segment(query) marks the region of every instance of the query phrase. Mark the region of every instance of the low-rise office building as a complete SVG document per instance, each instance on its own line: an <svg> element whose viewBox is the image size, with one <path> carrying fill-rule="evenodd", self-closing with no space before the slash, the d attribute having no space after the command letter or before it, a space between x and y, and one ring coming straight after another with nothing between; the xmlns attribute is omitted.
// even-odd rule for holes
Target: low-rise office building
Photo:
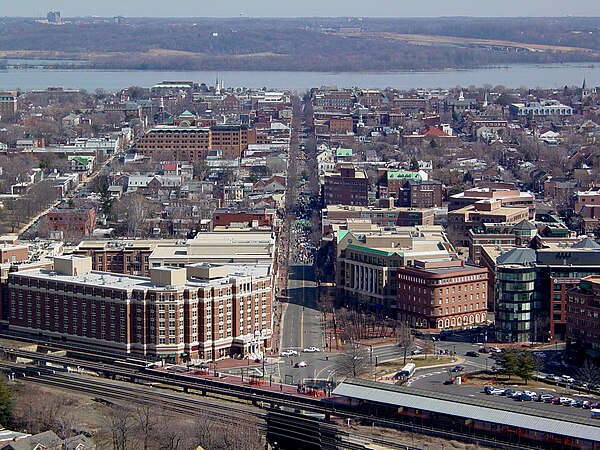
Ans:
<svg viewBox="0 0 600 450"><path fill-rule="evenodd" d="M567 336L567 346L583 357L600 358L600 275L596 276L589 276L582 279L577 287L572 289L567 292L567 306L566 310L567 328L566 332Z"/></svg>
<svg viewBox="0 0 600 450"><path fill-rule="evenodd" d="M454 252L441 227L413 227L399 228L392 231L384 231L382 228L368 231L340 231L335 236L336 278L338 294L337 300L341 304L361 308L370 309L389 317L396 318L398 297L397 282L397 269L407 265L418 259L449 259Z"/></svg>
<svg viewBox="0 0 600 450"><path fill-rule="evenodd" d="M433 329L464 328L487 323L487 269L468 265L460 260L415 260L412 266L399 268L397 272L398 284L397 318L416 327Z"/></svg>

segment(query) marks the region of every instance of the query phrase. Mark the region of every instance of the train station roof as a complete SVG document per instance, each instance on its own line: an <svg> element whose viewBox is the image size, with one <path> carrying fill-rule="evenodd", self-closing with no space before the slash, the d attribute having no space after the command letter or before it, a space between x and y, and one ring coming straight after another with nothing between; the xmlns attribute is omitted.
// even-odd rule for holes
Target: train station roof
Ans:
<svg viewBox="0 0 600 450"><path fill-rule="evenodd" d="M476 420L576 438L594 441L600 440L600 428L595 420L570 414L563 414L552 411L536 410L532 408L527 408L526 413L516 412L514 407L497 402L444 393L436 392L357 379L352 379L344 382L334 389L333 394L349 398L359 399L382 404L407 407L452 416Z"/></svg>

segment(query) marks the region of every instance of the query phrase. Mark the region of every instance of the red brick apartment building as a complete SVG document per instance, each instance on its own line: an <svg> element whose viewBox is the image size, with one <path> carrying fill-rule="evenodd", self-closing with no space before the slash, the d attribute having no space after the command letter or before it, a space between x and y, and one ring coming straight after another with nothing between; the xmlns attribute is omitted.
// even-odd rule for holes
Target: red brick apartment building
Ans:
<svg viewBox="0 0 600 450"><path fill-rule="evenodd" d="M91 235L96 225L96 209L92 206L83 206L72 208L58 207L49 212L46 217L53 231L60 231L85 236Z"/></svg>
<svg viewBox="0 0 600 450"><path fill-rule="evenodd" d="M364 171L357 170L350 164L340 164L338 172L326 174L324 178L323 195L323 201L325 205L345 205L368 206L368 201L369 181Z"/></svg>
<svg viewBox="0 0 600 450"><path fill-rule="evenodd" d="M270 347L272 330L272 289L269 265L219 265L197 264L182 268L153 267L150 278L93 271L91 257L55 257L54 270L36 269L9 274L9 329L16 330L127 353L160 357L173 361L193 359L215 360L237 354L254 357Z"/></svg>
<svg viewBox="0 0 600 450"><path fill-rule="evenodd" d="M249 144L258 144L256 130L243 125L216 125L210 127L162 126L151 129L136 142L136 148L138 153L154 159L168 155L169 159L182 160L201 160L206 158L211 150L220 150L224 158L239 158L243 151L247 149Z"/></svg>
<svg viewBox="0 0 600 450"><path fill-rule="evenodd" d="M487 318L487 286L488 276L487 269L468 265L461 261L431 260L433 261L415 261L413 267L404 267L398 268L397 275L398 284L397 309L397 318L418 327L435 329L456 328L464 328L485 323Z"/></svg>
<svg viewBox="0 0 600 450"><path fill-rule="evenodd" d="M568 292L566 313L567 327L567 344L569 348L574 348L594 358L600 358L600 275L593 275L583 278L580 282L579 287L573 289Z"/></svg>
<svg viewBox="0 0 600 450"><path fill-rule="evenodd" d="M218 209L213 212L212 227L228 227L235 225L251 228L267 227L272 230L274 229L277 217L275 209L241 210Z"/></svg>
<svg viewBox="0 0 600 450"><path fill-rule="evenodd" d="M139 240L133 240L123 241L118 240L114 241L82 241L74 251L73 254L77 256L89 256L92 260L92 270L96 271L117 273L148 277L150 276L149 257L157 246L161 244L175 243L177 241Z"/></svg>

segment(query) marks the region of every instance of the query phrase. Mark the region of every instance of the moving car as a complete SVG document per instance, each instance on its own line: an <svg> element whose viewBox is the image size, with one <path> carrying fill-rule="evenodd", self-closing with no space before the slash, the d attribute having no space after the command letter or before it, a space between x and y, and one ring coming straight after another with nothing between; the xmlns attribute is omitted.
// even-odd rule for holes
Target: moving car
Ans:
<svg viewBox="0 0 600 450"><path fill-rule="evenodd" d="M320 352L321 350L319 348L312 346L311 347L305 348L303 350L304 353L311 353Z"/></svg>
<svg viewBox="0 0 600 450"><path fill-rule="evenodd" d="M308 364L306 362L302 361L298 362L293 366L296 368L301 368L308 367Z"/></svg>
<svg viewBox="0 0 600 450"><path fill-rule="evenodd" d="M479 357L479 353L475 351L469 351L465 353L465 356L472 357Z"/></svg>
<svg viewBox="0 0 600 450"><path fill-rule="evenodd" d="M464 370L464 367L460 365L457 365L453 367L450 371L453 372L459 372Z"/></svg>
<svg viewBox="0 0 600 450"><path fill-rule="evenodd" d="M411 353L413 355L419 355L423 353L422 350L418 349L414 349L416 350L412 350Z"/></svg>
<svg viewBox="0 0 600 450"><path fill-rule="evenodd" d="M280 356L284 357L293 356L297 356L298 354L299 353L295 350L288 349L290 350L285 350L280 353Z"/></svg>

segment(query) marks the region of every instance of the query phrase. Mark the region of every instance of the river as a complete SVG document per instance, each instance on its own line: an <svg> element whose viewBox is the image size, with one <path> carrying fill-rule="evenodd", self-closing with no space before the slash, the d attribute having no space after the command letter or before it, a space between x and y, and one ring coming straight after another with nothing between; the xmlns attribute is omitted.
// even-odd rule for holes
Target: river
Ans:
<svg viewBox="0 0 600 450"><path fill-rule="evenodd" d="M409 89L416 88L449 88L461 86L503 85L510 88L525 86L532 88L559 88L565 86L580 86L585 78L588 86L600 86L600 64L586 63L571 63L567 64L516 64L499 67L463 70L450 70L426 72L346 72L337 73L317 72L259 71L169 71L137 70L133 71L115 70L75 69L45 69L41 67L0 70L0 90L16 89L27 90L42 89L52 86L83 89L90 91L100 88L110 91L117 91L125 87L134 86L150 87L164 80L178 80L191 81L213 85L217 77L224 82L226 87L241 87L281 89L285 88L298 92L323 85L336 85L340 87L360 87Z"/></svg>

